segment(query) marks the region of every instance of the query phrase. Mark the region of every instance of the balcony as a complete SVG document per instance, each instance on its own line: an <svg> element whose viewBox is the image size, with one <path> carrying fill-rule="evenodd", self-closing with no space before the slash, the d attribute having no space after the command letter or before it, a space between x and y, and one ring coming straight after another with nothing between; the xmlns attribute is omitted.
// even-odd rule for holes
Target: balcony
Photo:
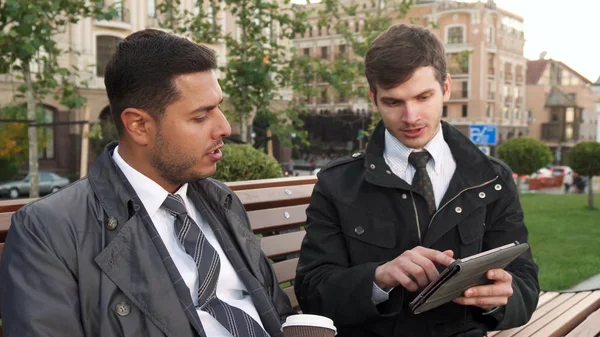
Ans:
<svg viewBox="0 0 600 337"><path fill-rule="evenodd" d="M505 105L512 105L513 100L513 96L509 95L507 96L505 96Z"/></svg>
<svg viewBox="0 0 600 337"><path fill-rule="evenodd" d="M495 69L493 68L488 68L488 75L489 77L493 77L495 74Z"/></svg>
<svg viewBox="0 0 600 337"><path fill-rule="evenodd" d="M512 73L505 73L505 82L512 82L513 78L513 77Z"/></svg>
<svg viewBox="0 0 600 337"><path fill-rule="evenodd" d="M488 100L495 100L495 92L488 92Z"/></svg>
<svg viewBox="0 0 600 337"><path fill-rule="evenodd" d="M579 128L578 124L574 123L548 122L550 123L542 123L542 140L549 141L563 142L570 141L577 141L579 134Z"/></svg>

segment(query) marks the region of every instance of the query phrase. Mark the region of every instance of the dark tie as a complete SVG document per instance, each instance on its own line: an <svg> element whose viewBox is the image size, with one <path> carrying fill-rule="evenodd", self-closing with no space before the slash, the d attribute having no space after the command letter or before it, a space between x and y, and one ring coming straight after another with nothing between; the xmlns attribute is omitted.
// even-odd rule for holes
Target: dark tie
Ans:
<svg viewBox="0 0 600 337"><path fill-rule="evenodd" d="M426 169L427 163L431 158L431 154L425 150L418 152L412 152L409 156L408 161L416 170L415 174L412 181L412 186L414 190L422 196L423 196L426 201L428 207L429 217L430 217L436 212L436 206L432 183Z"/></svg>
<svg viewBox="0 0 600 337"><path fill-rule="evenodd" d="M198 305L200 309L209 313L235 337L269 337L268 333L250 316L240 309L224 302L217 298L216 291L220 268L220 260L217 252L187 212L182 197L176 194L169 194L162 205L174 217L175 231L179 240L183 245L186 251L194 260L198 270L199 278Z"/></svg>

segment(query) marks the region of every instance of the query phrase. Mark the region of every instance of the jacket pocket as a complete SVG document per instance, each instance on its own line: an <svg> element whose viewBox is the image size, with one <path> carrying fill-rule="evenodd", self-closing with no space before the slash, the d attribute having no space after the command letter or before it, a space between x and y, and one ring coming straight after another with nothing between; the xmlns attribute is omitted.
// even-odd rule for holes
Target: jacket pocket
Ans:
<svg viewBox="0 0 600 337"><path fill-rule="evenodd" d="M486 209L484 206L473 211L469 216L457 225L461 243L460 248L460 257L462 258L482 252L483 237L485 232L485 221Z"/></svg>
<svg viewBox="0 0 600 337"><path fill-rule="evenodd" d="M358 241L364 244L385 248L394 248L396 245L396 231L394 222L377 216L371 212L345 204L340 210L340 218L342 231L349 241Z"/></svg>

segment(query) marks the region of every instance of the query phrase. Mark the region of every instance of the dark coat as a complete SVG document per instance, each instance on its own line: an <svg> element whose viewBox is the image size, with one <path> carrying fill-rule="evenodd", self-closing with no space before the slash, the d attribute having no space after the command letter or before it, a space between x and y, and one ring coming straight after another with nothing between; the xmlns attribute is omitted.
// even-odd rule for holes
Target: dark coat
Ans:
<svg viewBox="0 0 600 337"><path fill-rule="evenodd" d="M200 325L189 321L198 321L195 309L185 311L181 303L190 303L189 291L177 292L172 280L173 274L178 272L162 258L148 231L147 224L133 200L137 197L128 192L127 182L111 157L115 144L111 144L99 158L91 169L89 176L56 193L25 206L14 215L2 257L0 272L0 290L4 336L11 337L46 336L93 337L141 336L150 337L190 337L204 334ZM273 336L280 336L281 319L294 313L287 297L280 288L268 261L260 250L260 241L252 232L244 208L234 193L221 183L211 179L206 179L190 184L188 190L189 197L206 200L210 211L224 220L222 225L238 248L248 268L262 286L262 290L251 294L265 328Z"/></svg>
<svg viewBox="0 0 600 337"><path fill-rule="evenodd" d="M420 238L417 228L417 209L424 201L411 192L411 186L393 174L383 159L384 129L381 124L377 127L365 153L334 161L320 172L307 213L307 234L302 245L295 286L295 290L303 312L320 314L332 318L339 329L338 337L355 336L367 337L384 336L452 336L469 330L480 336L487 330L504 329L525 324L530 318L537 304L539 291L538 269L532 258L531 251L527 251L505 269L512 274L514 292L507 305L500 308L492 315L482 315L483 310L472 306L462 306L452 302L418 315L411 315L408 304L416 295L399 286L391 291L389 300L376 306L371 300L375 269L380 265L419 245L441 251L453 249L455 258L467 256L516 241L527 242L528 233L523 221L523 214L510 169L505 164L485 155L454 127L443 122L443 133L457 165L456 171L424 237Z"/></svg>

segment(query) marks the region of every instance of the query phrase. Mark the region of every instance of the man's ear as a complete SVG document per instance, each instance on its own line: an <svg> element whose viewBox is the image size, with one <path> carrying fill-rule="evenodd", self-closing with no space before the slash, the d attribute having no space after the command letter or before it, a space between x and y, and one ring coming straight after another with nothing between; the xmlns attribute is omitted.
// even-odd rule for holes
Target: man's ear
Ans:
<svg viewBox="0 0 600 337"><path fill-rule="evenodd" d="M376 93L372 92L374 91L369 90L369 96L372 103L375 109L377 110Z"/></svg>
<svg viewBox="0 0 600 337"><path fill-rule="evenodd" d="M126 108L121 115L121 119L124 127L124 131L133 141L139 145L146 145L150 142L153 128L155 128L155 122L151 115L142 110L133 108Z"/></svg>
<svg viewBox="0 0 600 337"><path fill-rule="evenodd" d="M447 74L446 79L444 82L442 87L443 91L443 101L446 102L450 99L451 94L452 82L450 75L451 74Z"/></svg>

